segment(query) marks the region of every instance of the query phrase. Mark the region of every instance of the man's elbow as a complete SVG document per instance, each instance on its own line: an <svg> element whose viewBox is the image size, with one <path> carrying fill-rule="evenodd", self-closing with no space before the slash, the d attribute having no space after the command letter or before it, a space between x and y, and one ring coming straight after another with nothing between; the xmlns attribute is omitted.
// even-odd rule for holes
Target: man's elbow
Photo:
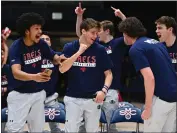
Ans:
<svg viewBox="0 0 177 133"><path fill-rule="evenodd" d="M64 69L64 67L59 67L59 70L62 74L66 72L68 70Z"/></svg>
<svg viewBox="0 0 177 133"><path fill-rule="evenodd" d="M13 77L18 80L19 80L18 73L19 72L13 71L12 70Z"/></svg>

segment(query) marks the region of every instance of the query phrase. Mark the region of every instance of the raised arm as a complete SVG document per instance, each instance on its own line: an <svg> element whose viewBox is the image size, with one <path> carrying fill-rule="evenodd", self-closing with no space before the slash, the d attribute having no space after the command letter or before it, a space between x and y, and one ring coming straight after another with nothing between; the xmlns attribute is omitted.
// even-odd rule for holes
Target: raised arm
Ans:
<svg viewBox="0 0 177 133"><path fill-rule="evenodd" d="M117 9L111 6L111 7L114 11L115 16L120 18L121 20L125 20L126 18L126 16L122 13L120 9Z"/></svg>
<svg viewBox="0 0 177 133"><path fill-rule="evenodd" d="M1 40L2 44L2 48L4 49L4 59L2 63L2 67L5 63L6 64L8 57L8 47L6 43L7 39L10 35L11 34L11 30L7 27L3 30L2 31L1 37L2 41Z"/></svg>
<svg viewBox="0 0 177 133"><path fill-rule="evenodd" d="M81 4L79 1L79 5L80 6L76 7L75 12L77 14L76 27L76 35L79 37L81 35L80 30L80 24L82 23L83 19L83 14L86 9L87 8L82 9Z"/></svg>
<svg viewBox="0 0 177 133"><path fill-rule="evenodd" d="M64 60L59 67L59 71L62 73L66 72L67 71L71 68L73 64L82 53L87 49L87 45L83 44L80 44L80 47L78 51L73 55L71 57Z"/></svg>

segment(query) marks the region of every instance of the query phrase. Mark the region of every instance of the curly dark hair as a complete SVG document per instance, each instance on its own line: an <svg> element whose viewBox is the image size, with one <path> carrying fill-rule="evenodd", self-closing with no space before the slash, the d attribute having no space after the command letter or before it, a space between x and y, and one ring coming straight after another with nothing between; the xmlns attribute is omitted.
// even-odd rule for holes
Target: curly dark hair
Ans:
<svg viewBox="0 0 177 133"><path fill-rule="evenodd" d="M140 20L135 17L129 17L125 19L126 20L121 21L118 27L120 32L122 32L133 38L138 37L145 36L147 32L146 28L145 28Z"/></svg>
<svg viewBox="0 0 177 133"><path fill-rule="evenodd" d="M25 35L25 31L30 29L31 26L37 24L43 26L45 22L44 18L40 15L37 13L31 12L29 13L25 13L20 16L17 20L16 23L16 27L17 31L20 35L24 37Z"/></svg>
<svg viewBox="0 0 177 133"><path fill-rule="evenodd" d="M176 37L177 28L177 24L174 18L169 16L163 16L161 17L155 21L155 24L164 24L167 28L167 29L171 27L174 29L172 31L173 33Z"/></svg>

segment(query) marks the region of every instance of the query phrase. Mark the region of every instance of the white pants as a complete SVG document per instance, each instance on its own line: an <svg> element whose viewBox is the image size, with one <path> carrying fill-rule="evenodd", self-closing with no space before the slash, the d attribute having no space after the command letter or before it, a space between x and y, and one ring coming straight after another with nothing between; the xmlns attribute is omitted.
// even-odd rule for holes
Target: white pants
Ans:
<svg viewBox="0 0 177 133"><path fill-rule="evenodd" d="M106 96L106 100L103 102L102 109L104 110L106 117L107 122L110 123L110 120L113 112L117 107L118 109L118 91L114 89L109 89L109 90ZM118 132L118 130L116 128L116 124L111 124L109 127L109 132ZM85 126L84 122L82 122L80 127L79 130L80 133L86 132L85 127Z"/></svg>
<svg viewBox="0 0 177 133"><path fill-rule="evenodd" d="M46 93L43 89L42 91L34 93L26 94L28 93L20 93L16 91L13 91L9 93L7 98L8 108L8 115L7 128L8 132L22 132L26 121L28 122L30 126L29 128L30 132L42 132L44 127L45 122L44 105L44 101L46 97Z"/></svg>
<svg viewBox="0 0 177 133"><path fill-rule="evenodd" d="M93 99L75 98L70 97L66 96L65 95L64 100L66 111L66 117L65 128L65 132L78 132L79 130L80 124L81 126L81 122L84 118L85 121L85 124L86 132L98 132L99 130L99 121L101 113L101 103L97 103L93 101Z"/></svg>
<svg viewBox="0 0 177 133"><path fill-rule="evenodd" d="M153 100L152 110L151 117L149 119L144 121L144 132L172 132L176 132L176 102L171 103L167 102L164 101L155 96L154 95Z"/></svg>

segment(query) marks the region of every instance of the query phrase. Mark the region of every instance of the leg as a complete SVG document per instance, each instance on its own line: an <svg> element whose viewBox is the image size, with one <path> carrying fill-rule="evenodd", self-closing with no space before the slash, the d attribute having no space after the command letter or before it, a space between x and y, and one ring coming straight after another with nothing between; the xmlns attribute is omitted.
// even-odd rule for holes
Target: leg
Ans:
<svg viewBox="0 0 177 133"><path fill-rule="evenodd" d="M57 133L61 132L61 129L59 127L59 123L55 122L49 122L49 125L51 132L59 132ZM57 100L52 100L52 101L44 105L47 106L56 108L60 108L59 105L59 104Z"/></svg>
<svg viewBox="0 0 177 133"><path fill-rule="evenodd" d="M29 125L29 128L30 132L42 132L44 127L45 121L44 106L44 101L46 97L46 93L43 89L42 91L35 93L34 92L33 99L33 103L31 109L29 113L28 121Z"/></svg>
<svg viewBox="0 0 177 133"><path fill-rule="evenodd" d="M22 132L26 121L27 120L27 116L28 116L31 104L30 98L29 100L30 95L26 94L24 94L14 91L13 91L9 93L7 98L8 108L8 119L6 127L7 125L7 131L10 132Z"/></svg>
<svg viewBox="0 0 177 133"><path fill-rule="evenodd" d="M2 122L1 125L1 131L2 133L6 131L5 130L6 122Z"/></svg>
<svg viewBox="0 0 177 133"><path fill-rule="evenodd" d="M84 108L84 116L85 124L86 132L98 132L99 130L99 122L101 114L101 108L102 104L94 102L92 99L88 99L90 100L85 101Z"/></svg>
<svg viewBox="0 0 177 133"><path fill-rule="evenodd" d="M171 105L171 109L168 113L167 115L168 115L167 121L166 122L163 128L163 131L161 132L172 132L170 133L175 132L176 132L176 103L170 103Z"/></svg>
<svg viewBox="0 0 177 133"><path fill-rule="evenodd" d="M83 111L82 107L83 105L83 101L80 101L82 100L78 98L74 98L66 96L65 95L64 100L66 111L66 117L65 128L65 132L78 132L79 130L80 125L82 120L83 120Z"/></svg>
<svg viewBox="0 0 177 133"><path fill-rule="evenodd" d="M79 128L79 133L86 133L85 125L85 121L84 120L81 122L81 126Z"/></svg>
<svg viewBox="0 0 177 133"><path fill-rule="evenodd" d="M117 90L110 89L108 92L107 96L106 94L106 99L103 104L102 109L104 110L106 117L108 123L110 123L110 122L112 115L113 111L117 108L118 108L118 101L117 92L118 94ZM116 124L110 124L109 129L110 132L118 132L118 130L116 128Z"/></svg>
<svg viewBox="0 0 177 133"><path fill-rule="evenodd" d="M168 117L167 113L169 112L170 108L169 104L170 106L170 104L166 102L159 99L158 97L154 96L153 99L152 109L151 116L149 119L144 121L144 132L162 132L162 130L166 122Z"/></svg>

